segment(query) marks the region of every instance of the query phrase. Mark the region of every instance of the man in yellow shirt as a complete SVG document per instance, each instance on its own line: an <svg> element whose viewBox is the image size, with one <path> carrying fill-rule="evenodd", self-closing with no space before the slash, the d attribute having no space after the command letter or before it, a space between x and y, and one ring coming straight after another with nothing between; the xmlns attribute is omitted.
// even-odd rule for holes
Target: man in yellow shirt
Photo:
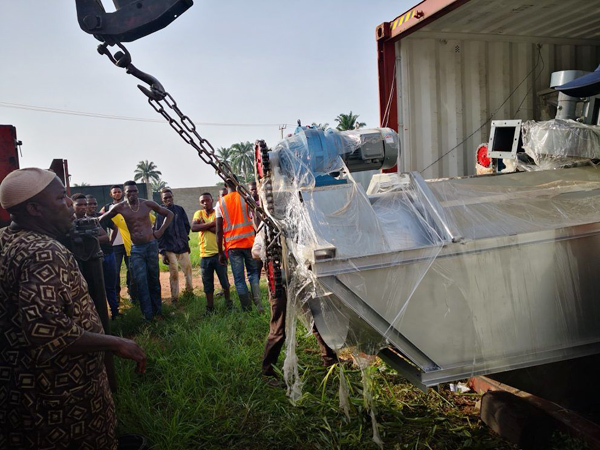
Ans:
<svg viewBox="0 0 600 450"><path fill-rule="evenodd" d="M216 272L220 283L223 289L227 308L232 309L232 302L230 296L230 285L227 275L227 267L219 262L218 251L216 236L216 213L213 207L213 198L211 194L207 192L201 195L199 199L200 204L204 209L196 211L193 217L192 226L192 232L199 232L199 241L201 261L200 262L202 280L207 302L207 313L214 312L214 273Z"/></svg>

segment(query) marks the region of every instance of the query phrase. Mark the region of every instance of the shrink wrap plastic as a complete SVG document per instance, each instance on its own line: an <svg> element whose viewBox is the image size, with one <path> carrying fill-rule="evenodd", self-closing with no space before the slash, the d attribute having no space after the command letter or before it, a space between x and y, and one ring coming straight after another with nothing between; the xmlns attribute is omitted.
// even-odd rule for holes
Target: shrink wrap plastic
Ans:
<svg viewBox="0 0 600 450"><path fill-rule="evenodd" d="M378 175L367 193L352 177L341 159L325 166L339 173L345 183L315 188L315 176L291 147L299 142L285 141L278 145L279 160L293 161L285 177L275 167L274 190L276 209L273 216L285 232L288 281L288 355L284 367L291 395L297 398L301 385L294 363L295 317L302 317L310 331L313 319L327 344L336 350L349 348L358 353L376 354L390 344L434 384L471 375L496 372L600 352L600 304L597 300L597 268L600 263L600 173L594 166L425 182L418 173ZM528 137L541 131L529 124ZM541 154L530 145L531 156ZM592 157L592 147L583 156ZM596 134L584 134L593 140Z"/></svg>
<svg viewBox="0 0 600 450"><path fill-rule="evenodd" d="M538 170L544 170L556 168L582 160L593 160L600 159L600 126L587 125L572 120L554 119L542 122L530 121L524 122L522 126L523 138L523 147L528 155L535 161Z"/></svg>

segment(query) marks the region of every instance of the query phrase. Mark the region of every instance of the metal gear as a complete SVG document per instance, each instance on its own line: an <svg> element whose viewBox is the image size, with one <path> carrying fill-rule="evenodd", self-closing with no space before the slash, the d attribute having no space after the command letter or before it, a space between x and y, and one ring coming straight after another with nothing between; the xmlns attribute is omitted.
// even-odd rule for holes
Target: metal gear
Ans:
<svg viewBox="0 0 600 450"><path fill-rule="evenodd" d="M278 298L284 294L284 288L282 264L282 248L280 240L282 237L280 231L272 227L265 227L265 239L267 258L266 271L270 293L273 298ZM255 144L255 171L256 179L262 186L266 203L265 207L269 214L274 214L274 200L271 165L269 158L269 149L264 140L258 140Z"/></svg>

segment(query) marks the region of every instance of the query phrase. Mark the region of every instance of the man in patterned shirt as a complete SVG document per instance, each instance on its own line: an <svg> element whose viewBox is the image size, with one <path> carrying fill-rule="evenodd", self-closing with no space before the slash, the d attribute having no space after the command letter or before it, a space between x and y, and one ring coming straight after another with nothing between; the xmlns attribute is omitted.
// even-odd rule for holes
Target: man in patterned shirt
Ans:
<svg viewBox="0 0 600 450"><path fill-rule="evenodd" d="M11 213L11 226L0 230L0 358L0 448L31 449L117 449L115 411L103 362L105 350L136 361L138 372L145 372L145 357L140 347L133 341L103 334L102 326L84 280L72 253L58 241L72 227L73 209L62 182L52 172L32 168L14 171L5 178L0 186L0 205Z"/></svg>

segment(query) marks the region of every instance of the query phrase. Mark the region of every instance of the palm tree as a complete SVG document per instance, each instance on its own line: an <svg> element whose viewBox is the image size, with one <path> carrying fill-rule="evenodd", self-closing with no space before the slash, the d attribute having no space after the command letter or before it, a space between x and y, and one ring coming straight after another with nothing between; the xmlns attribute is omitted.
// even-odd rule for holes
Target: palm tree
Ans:
<svg viewBox="0 0 600 450"><path fill-rule="evenodd" d="M248 182L254 179L254 147L252 143L248 142L241 142L232 145L229 149L231 153L230 157L231 159L230 163L235 173L242 182Z"/></svg>
<svg viewBox="0 0 600 450"><path fill-rule="evenodd" d="M354 115L351 110L349 114L339 114L335 120L338 124L336 128L337 130L341 131L357 129L366 126L366 123L362 122L357 122L359 115Z"/></svg>
<svg viewBox="0 0 600 450"><path fill-rule="evenodd" d="M163 180L159 179L157 180L151 181L150 185L152 189L152 192L160 192L163 188L167 188L168 187L168 183Z"/></svg>
<svg viewBox="0 0 600 450"><path fill-rule="evenodd" d="M81 182L83 183L75 183L71 186L76 187L85 187L90 186L90 184L85 182Z"/></svg>
<svg viewBox="0 0 600 450"><path fill-rule="evenodd" d="M216 150L217 151L217 155L221 161L229 163L231 163L231 157L232 153L231 148L221 147Z"/></svg>
<svg viewBox="0 0 600 450"><path fill-rule="evenodd" d="M157 166L152 162L145 160L138 163L135 170L134 180L137 181L142 180L145 184L150 184L151 180L155 181L159 181L162 174L160 171L156 170Z"/></svg>

